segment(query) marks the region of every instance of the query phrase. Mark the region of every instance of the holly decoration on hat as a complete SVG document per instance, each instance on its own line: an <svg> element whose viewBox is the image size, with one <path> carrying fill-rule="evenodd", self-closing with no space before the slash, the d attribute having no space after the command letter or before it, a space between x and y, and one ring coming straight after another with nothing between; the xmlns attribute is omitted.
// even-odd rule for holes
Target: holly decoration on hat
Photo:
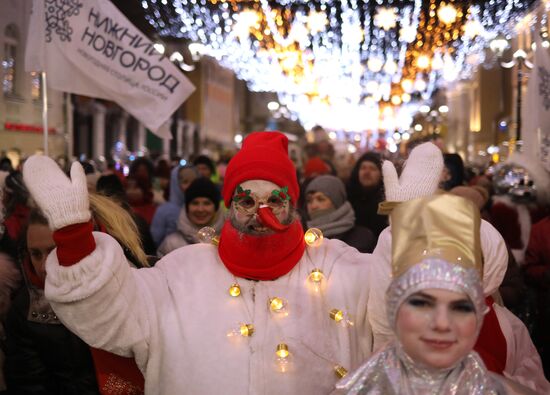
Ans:
<svg viewBox="0 0 550 395"><path fill-rule="evenodd" d="M249 189L244 190L239 184L236 189L236 193L234 197L233 196L233 200L237 202L246 197L250 197L251 193L251 190Z"/></svg>
<svg viewBox="0 0 550 395"><path fill-rule="evenodd" d="M286 201L286 200L290 200L290 197L288 193L288 186L285 186L280 189L277 189L272 191L272 195L282 199Z"/></svg>

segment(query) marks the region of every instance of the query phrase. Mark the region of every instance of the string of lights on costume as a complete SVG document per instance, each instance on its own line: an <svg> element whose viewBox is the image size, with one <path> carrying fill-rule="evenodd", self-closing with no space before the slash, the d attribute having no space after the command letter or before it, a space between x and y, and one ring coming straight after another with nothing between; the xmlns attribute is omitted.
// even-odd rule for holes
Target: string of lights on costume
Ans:
<svg viewBox="0 0 550 395"><path fill-rule="evenodd" d="M239 298L243 301L248 317L248 322L239 322L227 332L228 339L250 337L256 335L256 329L251 319L250 311L246 303L242 298L242 292L238 281L234 276L234 282L229 285L227 293L230 298ZM274 351L274 360L277 371L285 373L293 369L292 362L292 350L286 340L282 340L276 347ZM288 302L283 296L272 296L266 300L267 307L273 314L277 325L276 319L289 317L292 313ZM305 285L313 292L323 298L322 291L326 281L325 276L321 269L315 268L310 271ZM347 312L338 308L329 308L326 315L334 324L344 328L354 325L352 318ZM289 336L288 340L297 341L318 357L332 364L334 372L340 379L347 374L347 369L334 361L322 355L298 339ZM320 247L323 243L323 234L318 228L312 228L304 233L304 241L311 248ZM203 243L218 245L219 240L214 229L210 227L204 227L198 231L199 240ZM269 221L279 221L270 217ZM246 192L237 190L237 194ZM268 207L264 209L271 211Z"/></svg>

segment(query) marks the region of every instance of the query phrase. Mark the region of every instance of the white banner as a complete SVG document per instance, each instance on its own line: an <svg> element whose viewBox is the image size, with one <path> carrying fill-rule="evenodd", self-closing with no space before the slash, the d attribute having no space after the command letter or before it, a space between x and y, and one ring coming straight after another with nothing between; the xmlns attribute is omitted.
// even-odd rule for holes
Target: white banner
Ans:
<svg viewBox="0 0 550 395"><path fill-rule="evenodd" d="M48 76L48 85L57 90L114 101L139 120L149 129L164 138L170 138L169 130L161 127L196 88L169 59L155 49L152 42L137 29L111 2L106 0L34 0L27 40L24 68L28 71L45 71Z"/></svg>
<svg viewBox="0 0 550 395"><path fill-rule="evenodd" d="M550 171L550 59L549 50L542 45L540 37L540 33L538 29L534 32L536 47L533 68L530 73L527 89L527 96L522 109L522 113L523 125L522 130L523 152L532 158L537 158L548 171ZM525 72L526 67L522 68Z"/></svg>

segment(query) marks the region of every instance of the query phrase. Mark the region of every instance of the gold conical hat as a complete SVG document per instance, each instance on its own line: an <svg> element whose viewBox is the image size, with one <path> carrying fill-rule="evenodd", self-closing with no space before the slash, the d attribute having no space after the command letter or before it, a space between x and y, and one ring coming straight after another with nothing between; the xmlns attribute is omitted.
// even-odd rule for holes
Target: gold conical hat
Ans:
<svg viewBox="0 0 550 395"><path fill-rule="evenodd" d="M451 263L455 263L467 268L475 268L482 277L482 257L480 243L480 220L479 209L470 201L458 196L447 194L442 194L403 202L392 211L391 216L392 246L392 274L394 278L401 275L411 267L427 258L439 258Z"/></svg>

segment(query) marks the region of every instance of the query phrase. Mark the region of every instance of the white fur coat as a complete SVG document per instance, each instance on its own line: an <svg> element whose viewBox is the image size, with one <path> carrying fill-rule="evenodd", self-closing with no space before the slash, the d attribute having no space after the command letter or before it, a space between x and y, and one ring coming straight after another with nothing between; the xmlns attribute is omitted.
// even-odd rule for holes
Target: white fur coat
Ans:
<svg viewBox="0 0 550 395"><path fill-rule="evenodd" d="M167 255L152 268L135 270L128 267L118 243L106 234L94 233L97 246L93 253L72 267L63 267L58 264L55 252L50 254L47 261L46 295L57 314L67 327L91 345L125 356L134 356L145 377L145 394L316 394L329 393L338 379L333 369L338 365L350 371L370 356L377 331L371 324L371 303L380 299L371 296L376 288L384 292L387 284L370 276L370 255L360 253L337 240L326 240L317 248L307 247L303 257L290 273L273 281L252 281L234 277L223 265L214 246L199 244L183 247ZM286 344L291 354L285 373L277 372L276 349L279 343ZM270 312L268 301L274 297L283 298L288 305L288 315ZM254 324L254 333L251 337L227 336L228 332L241 324ZM314 268L322 269L325 277L318 292L307 278ZM346 327L330 318L331 309L337 309L348 315L354 325ZM241 297L231 297L227 290L235 281L241 286Z"/></svg>

